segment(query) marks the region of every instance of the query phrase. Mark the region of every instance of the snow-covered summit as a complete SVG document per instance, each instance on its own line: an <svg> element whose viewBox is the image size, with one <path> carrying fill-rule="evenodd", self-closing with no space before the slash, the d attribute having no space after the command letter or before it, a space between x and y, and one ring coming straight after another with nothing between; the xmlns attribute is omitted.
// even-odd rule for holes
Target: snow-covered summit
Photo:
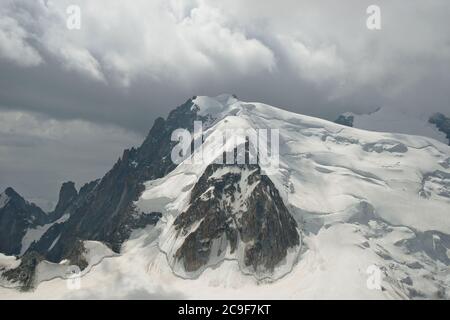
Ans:
<svg viewBox="0 0 450 320"><path fill-rule="evenodd" d="M204 116L209 115L212 119L205 126L206 137L202 145L205 163L199 164L188 161L182 163L165 177L146 183L146 189L137 203L144 212L156 208L163 211L162 233L167 240L167 232L171 229L179 214L190 208L189 196L193 187L211 162L224 151L230 151L229 146L217 149L216 136L222 136L227 129L278 129L280 134L280 167L267 173L305 235L304 240L309 248L299 260L290 279L301 282L305 279L297 279L293 274L302 274L308 260L316 266L318 255L327 261L326 267L337 269L323 273L318 270L310 285L320 287L325 284L319 278L328 276L330 282L338 283L340 276L347 281L363 281L365 269L372 264L388 269L392 267L391 259L397 261L394 267L401 271L386 271L386 276L396 284L389 289L393 297L415 297L413 287L403 283L404 278L420 282L418 272L404 265L421 266L422 272L438 272L433 276L443 280L425 284L438 291L450 284L445 279L447 270L450 226L449 222L450 202L450 148L437 140L425 137L394 133L368 131L344 126L324 120L293 113L261 103L239 101L231 96L219 96L219 98L199 97L193 100L194 106L198 106ZM340 265L327 257L333 251L337 251L348 260ZM354 298L357 291L363 294L365 284L360 283L353 293L345 292ZM165 251L165 240L159 248L167 255L170 251ZM343 238L342 243L336 247L335 238ZM336 289L336 298L345 289ZM298 296L310 296L305 291Z"/></svg>
<svg viewBox="0 0 450 320"><path fill-rule="evenodd" d="M234 104L240 102L234 95L226 94L222 94L215 97L203 96L196 96L192 101L198 109L198 115L216 115L220 113L225 112L228 108Z"/></svg>
<svg viewBox="0 0 450 320"><path fill-rule="evenodd" d="M449 297L450 233L450 147L434 139L415 135L369 131L348 127L324 120L293 113L261 103L241 101L229 94L215 97L200 96L188 101L184 107L204 121L201 149L196 143L191 156L158 178L146 179L142 193L133 204L136 210L132 215L144 215L155 212L162 213L157 225L134 231L131 237L123 245L119 256L103 260L100 265L86 273L82 281L88 292L67 292L63 281L56 279L42 283L33 294L53 298L56 292L63 297L126 297L138 289L153 297L164 287L166 296L193 298L418 298ZM240 135L239 129L277 129L279 133L279 166L263 171L266 177L247 183L252 171L237 167L215 167L211 164L222 154L233 150L233 144L220 144L218 138L230 131ZM283 242L287 224L291 226L290 216L295 223L302 244L298 245L294 236L292 243L275 252L282 254L274 261L267 260L269 249ZM268 261L272 277L267 281L257 276L258 265L248 268L255 261ZM377 268L382 275L379 290L367 287L368 271ZM130 170L127 163L134 154L130 153L120 164ZM258 248L252 254L245 256L246 248ZM191 161L202 152L202 162ZM184 108L179 117L188 116ZM128 284L117 289L118 282ZM153 156L157 152L152 150L146 154ZM265 210L257 209L261 202ZM248 219L252 214L259 219ZM105 286L96 286L100 280ZM271 234L275 229L278 238Z"/></svg>

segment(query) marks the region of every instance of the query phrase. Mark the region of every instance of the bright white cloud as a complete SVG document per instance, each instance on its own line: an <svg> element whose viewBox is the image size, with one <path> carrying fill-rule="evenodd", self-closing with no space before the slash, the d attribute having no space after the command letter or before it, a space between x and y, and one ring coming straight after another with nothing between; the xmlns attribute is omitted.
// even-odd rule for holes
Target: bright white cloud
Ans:
<svg viewBox="0 0 450 320"><path fill-rule="evenodd" d="M366 29L366 7L374 2L367 0L266 0L94 0L0 0L0 106L15 110L31 110L56 118L90 120L76 123L40 121L16 120L0 113L0 175L3 181L8 176L24 184L28 176L41 172L37 180L47 181L71 178L73 171L93 167L90 177L104 172L108 166L96 166L97 158L112 160L128 142L120 139L118 131L111 135L118 143L108 142L107 137L91 140L92 136L101 137L106 127L86 128L86 122L113 123L141 133L147 132L156 116L167 114L169 110L193 95L215 95L225 92L234 93L244 100L261 101L297 112L332 119L344 111L367 112L382 106L429 113L438 111L448 113L450 73L450 34L448 27L449 0L376 1L382 12L382 31L372 32ZM66 8L70 5L80 5L82 17L81 30L66 29ZM60 139L66 126L71 133L67 137L68 148ZM43 160L31 171L33 157L36 152ZM52 195L57 194L58 185L34 188L49 190ZM79 160L59 159L60 154L76 155ZM63 164L58 172L67 172L55 178L54 167ZM24 148L30 144L44 142L44 147ZM5 132L5 128L16 129L15 133Z"/></svg>
<svg viewBox="0 0 450 320"><path fill-rule="evenodd" d="M66 69L79 72L98 80L118 81L124 85L129 85L132 79L143 74L149 74L155 78L177 77L184 80L200 75L219 71L242 74L261 70L270 71L275 65L274 56L270 49L259 41L246 35L243 31L233 27L222 12L202 1L173 1L169 3L164 0L145 1L141 0L133 1L132 5L128 2L111 0L105 1L69 1L63 0L56 2L36 1L32 9L28 3L28 10L33 10L35 15L32 29L41 31L35 37L43 48L58 58ZM69 30L65 27L66 9L69 4L80 5L82 16L81 30ZM22 39L27 35L19 23L26 24L21 15L11 9L9 13L18 20L10 19L21 31L14 41L22 43L22 47L34 50Z"/></svg>
<svg viewBox="0 0 450 320"><path fill-rule="evenodd" d="M409 84L422 79L429 69L426 63L416 63L420 59L429 59L441 64L450 60L449 34L441 32L448 22L444 13L449 4L444 0L437 0L427 7L419 0L403 2L381 1L382 17L382 30L377 33L367 30L365 22L368 1L351 0L347 3L325 0L316 2L285 0L275 2L202 0L135 0L131 2L116 0L68 0L52 1L2 0L5 4L3 14L9 19L2 19L0 26L0 53L5 57L19 61L24 65L36 65L42 61L36 47L53 55L67 70L86 75L93 79L127 87L142 76L161 82L171 81L182 87L207 81L213 74L229 80L240 76L269 75L274 72L285 73L327 88L326 95L332 98L350 96L367 86L383 86L388 78L391 82L389 88L384 88L386 96L402 94ZM80 6L82 15L82 30L67 30L66 25L66 7L74 4ZM33 47L28 39L33 39Z"/></svg>

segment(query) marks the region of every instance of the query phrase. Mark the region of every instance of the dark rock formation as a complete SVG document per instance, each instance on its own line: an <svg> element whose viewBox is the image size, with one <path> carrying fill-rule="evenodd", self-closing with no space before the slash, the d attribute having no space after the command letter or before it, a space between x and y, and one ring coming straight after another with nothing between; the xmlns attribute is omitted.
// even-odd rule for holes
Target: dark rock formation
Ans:
<svg viewBox="0 0 450 320"><path fill-rule="evenodd" d="M446 171L437 170L436 171L424 174L421 184L421 188L419 190L419 196L426 198L430 198L432 195L450 198L450 173L444 172Z"/></svg>
<svg viewBox="0 0 450 320"><path fill-rule="evenodd" d="M351 127L353 127L354 116L352 115L346 115L342 114L344 115L339 115L337 119L334 121L335 123Z"/></svg>
<svg viewBox="0 0 450 320"><path fill-rule="evenodd" d="M160 213L138 213L132 203L138 199L144 189L143 182L162 177L175 168L175 164L171 160L170 153L176 142L171 141L171 134L175 129L182 128L192 131L194 121L198 119L192 100L188 101L171 112L166 121L162 118L156 119L146 139L140 147L126 150L113 167L101 180L96 180L82 187L77 195L71 183L65 184L61 191L59 204L55 210L55 216L62 215L61 211L70 214L70 218L63 224L55 224L45 233L39 241L30 247L29 251L37 251L50 261L57 262L68 257L71 253L79 240L94 240L103 242L118 252L122 244L129 236L133 229L143 227L148 224L155 224L160 217ZM53 247L49 249L58 237L60 238Z"/></svg>
<svg viewBox="0 0 450 320"><path fill-rule="evenodd" d="M86 184L77 192L73 182L67 182L62 185L57 206L53 212L46 214L36 206L29 204L19 196L14 195L0 211L0 251L7 254L20 254L21 242L27 228L53 223L37 242L31 244L22 259L22 263L18 268L8 271L10 275L24 274L24 269L28 275L23 282L27 288L34 281L31 273L42 258L56 263L66 259L84 269L87 265L84 256L83 240L93 240L102 242L118 253L122 244L130 235L133 230L157 223L161 216L158 212L138 212L133 204L144 190L143 182L163 177L177 166L171 160L171 150L177 142L171 141L172 131L182 128L192 131L194 120L206 120L199 116L191 99L171 112L166 120L157 118L147 137L140 147L125 150L113 167L104 177ZM221 177L212 177L213 173L229 166L212 164L208 167L194 189L191 200L192 206L178 217L175 228L181 233L186 233L193 223L202 220L198 229L189 235L177 252L177 259L183 260L186 270L197 270L207 263L211 253L213 240L224 237L232 252L242 247L244 252L243 263L250 269L271 271L286 255L288 249L299 244L299 237L294 220L289 213L272 181L262 174L259 165L235 165L233 170ZM243 205L237 212L231 204L238 201ZM212 196L208 198L202 197L210 186ZM242 185L246 185L247 193L240 189Z"/></svg>
<svg viewBox="0 0 450 320"><path fill-rule="evenodd" d="M450 144L450 118L447 117L441 113L437 113L430 117L429 122L437 126L438 130L446 134L446 137L449 141L449 146Z"/></svg>
<svg viewBox="0 0 450 320"><path fill-rule="evenodd" d="M22 239L28 229L33 228L39 225L45 224L48 220L47 214L34 204L28 202L15 191L11 188L7 188L1 196L5 199L4 203L0 209L0 252L1 252L7 255L19 255L21 250L21 245Z"/></svg>
<svg viewBox="0 0 450 320"><path fill-rule="evenodd" d="M435 261L439 260L446 265L450 265L450 260L447 254L448 250L450 250L450 235L437 231L429 230L424 232L420 232L416 231L416 237L398 242L395 244L398 246L404 245L408 249L410 253L423 252Z"/></svg>
<svg viewBox="0 0 450 320"><path fill-rule="evenodd" d="M17 285L21 290L26 291L34 288L35 283L35 270L38 265L44 258L40 255L34 252L24 255L21 259L21 263L17 268L5 271L2 276L9 281Z"/></svg>
<svg viewBox="0 0 450 320"><path fill-rule="evenodd" d="M69 181L62 184L59 195L59 199L53 213L54 213L55 218L58 217L58 218L62 216L71 203L75 200L78 195L74 182Z"/></svg>
<svg viewBox="0 0 450 320"><path fill-rule="evenodd" d="M70 252L66 257L70 264L78 266L81 270L83 270L88 266L88 262L86 260L85 256L86 250L82 241L81 240L77 240L74 244L71 251Z"/></svg>
<svg viewBox="0 0 450 320"><path fill-rule="evenodd" d="M233 254L242 244L244 253L243 263L252 271L273 271L275 266L286 257L287 250L299 244L299 237L296 223L285 206L275 186L267 176L262 175L259 165L233 165L211 164L207 168L192 190L189 208L177 217L174 224L180 236L188 235L176 252L175 258L183 263L186 272L192 272L200 270L212 258L220 257L228 247ZM217 241L222 243L225 238L225 245L218 251L213 253L213 243ZM195 224L197 229L190 230Z"/></svg>

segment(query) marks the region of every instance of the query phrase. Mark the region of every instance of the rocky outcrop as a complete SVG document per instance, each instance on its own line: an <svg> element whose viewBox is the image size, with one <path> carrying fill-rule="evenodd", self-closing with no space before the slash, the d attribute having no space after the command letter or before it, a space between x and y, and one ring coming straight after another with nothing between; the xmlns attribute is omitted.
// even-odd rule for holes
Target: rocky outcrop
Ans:
<svg viewBox="0 0 450 320"><path fill-rule="evenodd" d="M86 249L82 240L76 240L74 244L71 251L70 252L65 258L69 261L70 265L74 265L78 266L81 270L84 270L88 265L88 263L85 257Z"/></svg>
<svg viewBox="0 0 450 320"><path fill-rule="evenodd" d="M54 218L58 218L62 216L66 210L78 196L78 193L75 187L75 183L70 181L62 184L59 195L59 199L53 213L54 214Z"/></svg>
<svg viewBox="0 0 450 320"><path fill-rule="evenodd" d="M450 235L440 232L432 230L427 231L423 232L415 231L416 237L411 238L397 243L395 244L399 246L403 244L407 248L409 253L423 252L434 261L439 261L447 266L450 266L450 259L448 255L450 248Z"/></svg>
<svg viewBox="0 0 450 320"><path fill-rule="evenodd" d="M448 140L449 146L450 144L450 118L447 117L441 113L437 113L430 117L429 122L433 124L437 127L439 131L443 132Z"/></svg>
<svg viewBox="0 0 450 320"><path fill-rule="evenodd" d="M444 172L446 171L436 170L436 171L424 174L422 179L421 186L419 193L420 196L428 199L438 197L450 198L450 173Z"/></svg>
<svg viewBox="0 0 450 320"><path fill-rule="evenodd" d="M86 184L77 192L73 181L62 184L56 209L46 216L40 209L36 207L45 217L35 219L38 224L51 224L39 240L31 244L23 258L38 256L55 263L65 259L81 268L85 267L83 240L101 241L118 253L122 244L128 238L134 229L156 224L162 214L158 212L140 212L135 208L134 203L144 190L144 182L163 177L176 167L170 156L172 149L177 142L171 141L172 131L182 128L192 131L194 120L205 120L197 114L197 109L191 99L187 102L170 113L167 119L157 118L142 146L126 150L113 167L103 178ZM176 258L184 264L185 269L190 271L199 270L206 265L213 255L220 256L227 251L240 256L242 266L254 272L271 272L286 256L289 249L299 245L299 237L296 224L286 208L276 188L270 179L262 174L259 165L241 165L231 166L214 164L208 167L192 193L190 209L180 215L175 224L176 231L187 236L182 245L176 252ZM10 243L20 244L13 252L20 253L20 245L23 233ZM223 242L217 252L215 244L218 239ZM200 223L199 227L192 233L193 223ZM218 172L232 170L219 177Z"/></svg>
<svg viewBox="0 0 450 320"><path fill-rule="evenodd" d="M182 264L187 273L200 271L211 261L221 260L227 254L236 256L242 266L251 272L258 274L265 274L273 272L276 265L280 263L286 256L289 249L299 245L300 241L296 223L285 206L278 191L270 179L262 174L259 165L233 165L211 164L207 168L194 187L191 193L189 208L178 216L174 223L179 238L185 237L175 254L175 259Z"/></svg>
<svg viewBox="0 0 450 320"><path fill-rule="evenodd" d="M353 127L354 117L353 115L347 114L341 114L343 115L339 115L337 119L334 122L338 124L344 125L349 127Z"/></svg>
<svg viewBox="0 0 450 320"><path fill-rule="evenodd" d="M40 255L35 252L31 252L24 255L21 259L21 263L17 268L8 270L3 273L2 276L9 281L20 288L21 290L26 291L34 288L35 284L35 270L38 265L44 258Z"/></svg>
<svg viewBox="0 0 450 320"><path fill-rule="evenodd" d="M39 225L45 224L48 220L47 214L34 204L28 202L13 189L8 187L2 195L1 193L2 202L2 206L0 206L0 252L1 252L7 255L20 255L22 239L28 229L33 228Z"/></svg>
<svg viewBox="0 0 450 320"><path fill-rule="evenodd" d="M143 182L162 177L172 170L175 166L170 157L171 150L175 143L171 141L171 134L175 129L182 128L193 131L193 121L198 119L191 99L171 112L166 120L162 118L156 119L146 139L140 147L126 150L113 167L101 180L94 181L84 186L77 195L72 184L68 182L61 190L59 203L55 211L56 216L62 212L70 214L70 218L63 224L56 224L47 230L38 242L32 245L28 251L37 251L50 261L57 262L68 257L71 253L79 240L94 240L103 242L117 252L134 229L143 227L148 224L155 224L161 215L156 212L143 213L136 210L133 204L139 197L144 189Z"/></svg>

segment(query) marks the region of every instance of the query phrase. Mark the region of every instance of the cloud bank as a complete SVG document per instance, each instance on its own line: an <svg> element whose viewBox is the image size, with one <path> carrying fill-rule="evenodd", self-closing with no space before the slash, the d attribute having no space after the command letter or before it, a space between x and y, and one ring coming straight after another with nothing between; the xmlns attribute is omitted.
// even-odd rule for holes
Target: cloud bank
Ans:
<svg viewBox="0 0 450 320"><path fill-rule="evenodd" d="M297 112L329 119L344 111L368 112L380 107L397 109L415 113L450 112L450 33L448 29L449 2L445 0L426 2L418 0L402 1L381 0L376 3L381 7L382 30L372 32L366 28L366 9L373 2L362 0L337 1L325 0L313 1L291 0L266 1L210 0L136 0L132 1L106 0L35 0L0 0L0 107L4 123L3 112L32 113L32 117L64 122L82 121L99 129L106 126L129 137L112 149L120 149L134 138L136 145L149 129L157 116L164 116L173 108L193 95L216 95L224 92L236 94L242 100L265 102ZM81 10L81 30L69 30L66 26L68 5L78 5ZM11 134L2 136L2 143L11 146L22 138ZM87 144L79 153L93 153L92 158L97 158L102 151L95 151ZM12 158L13 151L4 147L0 158ZM82 134L74 128L73 137L85 142ZM5 184L15 182L1 176Z"/></svg>

